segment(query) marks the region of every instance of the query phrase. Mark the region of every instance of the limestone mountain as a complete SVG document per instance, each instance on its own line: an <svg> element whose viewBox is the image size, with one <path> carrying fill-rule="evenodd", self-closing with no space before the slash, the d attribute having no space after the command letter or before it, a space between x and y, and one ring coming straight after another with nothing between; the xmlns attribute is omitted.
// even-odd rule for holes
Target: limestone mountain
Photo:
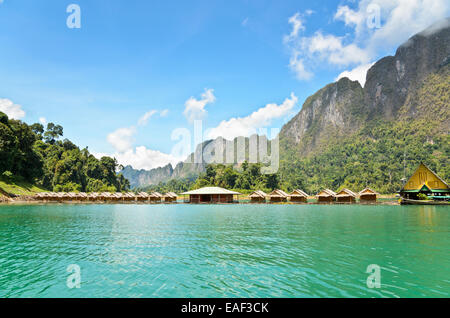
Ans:
<svg viewBox="0 0 450 318"><path fill-rule="evenodd" d="M220 163L233 164L237 169L242 162L249 158L250 147L253 147L257 154L256 161L261 162L267 162L269 158L261 155L270 152L270 144L266 136L260 136L254 135L249 138L238 137L231 141L219 137L213 140L208 140L196 146L195 152L190 154L184 161L180 162L173 168L171 164L149 170L138 170L134 169L130 166L126 166L121 172L130 182L131 188L144 187L166 182L172 179L184 179L195 180L199 174L206 171L206 167L208 163Z"/></svg>
<svg viewBox="0 0 450 318"><path fill-rule="evenodd" d="M429 102L431 98L425 98L420 102L420 89L431 80L430 74L441 77L444 81L450 58L450 18L441 21L411 38L397 49L395 56L384 57L377 62L368 70L365 86L361 87L359 82L343 78L336 82L328 85L307 99L299 113L281 129L280 138L284 150L295 145L300 155L307 155L325 148L330 144L341 138L357 131L369 122L376 120L392 120L432 115L433 119L446 118L447 121L442 123L442 128L449 127L448 115L441 117L436 113L432 113L433 106L425 107ZM445 112L445 108L448 104L438 108ZM443 88L448 87L448 83L443 82Z"/></svg>
<svg viewBox="0 0 450 318"><path fill-rule="evenodd" d="M398 48L394 56L388 56L379 60L368 70L364 87L358 82L344 78L321 89L307 99L298 114L282 127L280 134L280 166L279 175L283 189L301 188L313 194L325 186L336 190L346 186L356 190L369 186L380 192L389 193L399 190L403 176L413 171L421 160L445 179L450 178L450 136L450 17L413 36ZM137 171L127 167L123 172L134 186L155 184L175 178L194 178L205 169L206 163L202 161L196 164L191 163L193 157L224 140L220 138L201 144L187 160L178 164L174 169L170 166L149 171ZM237 157L234 165L240 165Z"/></svg>
<svg viewBox="0 0 450 318"><path fill-rule="evenodd" d="M447 180L450 176L449 162L450 150L450 17L433 25L424 31L415 35L398 48L395 55L382 58L368 70L364 87L345 78L327 86L308 98L299 113L283 127L280 133L281 176L287 187L298 187L314 192L323 187L340 188L345 186L357 189L370 185L383 192L392 192L401 188L401 180L405 174L411 173L421 160L425 162Z"/></svg>

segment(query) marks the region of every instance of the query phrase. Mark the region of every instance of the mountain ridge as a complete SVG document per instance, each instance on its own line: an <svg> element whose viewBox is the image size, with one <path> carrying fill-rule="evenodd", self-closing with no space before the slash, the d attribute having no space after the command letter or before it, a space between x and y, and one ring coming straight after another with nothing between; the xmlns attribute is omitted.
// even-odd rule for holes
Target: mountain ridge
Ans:
<svg viewBox="0 0 450 318"><path fill-rule="evenodd" d="M325 155L332 149L339 151L339 144L344 148L352 137L362 143L365 139L375 141L380 140L377 129L396 129L391 136L385 136L386 140L395 144L396 139L406 139L417 135L418 140L411 140L415 145L424 140L439 140L440 152L445 152L450 123L449 107L450 103L448 95L450 79L450 18L447 18L414 35L396 49L395 55L381 58L368 70L364 87L358 82L345 77L320 89L306 99L300 111L281 128L280 135L280 150L281 174L285 176L295 170L292 163L304 158ZM148 182L155 184L168 181L172 178L195 177L204 172L205 164L189 164L182 162L171 170L158 168L150 171L156 176ZM392 178L400 179L397 167L388 177L392 184ZM307 167L297 168L300 174ZM417 127L423 127L421 132L416 132ZM391 160L393 166L398 163ZM355 157L354 161L363 159ZM196 148L202 148L203 143ZM323 180L324 184L331 182ZM448 170L443 168L446 175ZM410 135L405 135L408 130ZM123 175L128 178L127 173Z"/></svg>

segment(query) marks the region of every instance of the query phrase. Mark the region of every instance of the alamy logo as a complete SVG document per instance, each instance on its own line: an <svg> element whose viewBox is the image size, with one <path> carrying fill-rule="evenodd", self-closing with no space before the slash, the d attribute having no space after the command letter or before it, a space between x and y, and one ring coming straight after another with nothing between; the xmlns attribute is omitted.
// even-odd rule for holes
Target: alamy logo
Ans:
<svg viewBox="0 0 450 318"><path fill-rule="evenodd" d="M367 267L366 272L366 273L370 274L367 279L366 282L368 288L372 289L377 288L377 289L381 288L381 270L380 266L375 264L372 264Z"/></svg>
<svg viewBox="0 0 450 318"><path fill-rule="evenodd" d="M70 14L66 21L67 27L71 29L75 29L73 28L80 29L81 27L81 9L79 5L75 4L71 4L67 7L66 12Z"/></svg>
<svg viewBox="0 0 450 318"><path fill-rule="evenodd" d="M70 274L67 278L67 282L66 283L67 287L71 289L76 288L81 288L81 269L79 265L75 264L72 264L67 267L67 272L72 274Z"/></svg>

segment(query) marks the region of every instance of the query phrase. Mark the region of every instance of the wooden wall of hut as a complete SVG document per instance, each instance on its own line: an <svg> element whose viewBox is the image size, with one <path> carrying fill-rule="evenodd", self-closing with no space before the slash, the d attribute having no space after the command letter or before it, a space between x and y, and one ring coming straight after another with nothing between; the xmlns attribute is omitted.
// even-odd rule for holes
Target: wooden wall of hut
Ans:
<svg viewBox="0 0 450 318"><path fill-rule="evenodd" d="M266 198L262 197L251 197L250 200L251 203L266 203Z"/></svg>
<svg viewBox="0 0 450 318"><path fill-rule="evenodd" d="M352 203L356 202L356 199L354 197L350 196L338 196L336 201L339 203Z"/></svg>
<svg viewBox="0 0 450 318"><path fill-rule="evenodd" d="M376 202L377 200L377 195L375 194L361 194L360 197L360 201L363 202Z"/></svg>
<svg viewBox="0 0 450 318"><path fill-rule="evenodd" d="M296 203L305 203L307 202L307 198L305 197L295 196L291 196L290 201Z"/></svg>
<svg viewBox="0 0 450 318"><path fill-rule="evenodd" d="M318 198L318 202L321 203L330 203L336 200L335 199L335 198L331 196L319 196Z"/></svg>

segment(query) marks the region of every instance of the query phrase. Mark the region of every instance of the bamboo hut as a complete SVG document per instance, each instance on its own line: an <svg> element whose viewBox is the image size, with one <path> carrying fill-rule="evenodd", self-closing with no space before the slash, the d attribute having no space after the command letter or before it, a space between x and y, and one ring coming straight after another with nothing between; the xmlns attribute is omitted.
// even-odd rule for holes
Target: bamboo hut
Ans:
<svg viewBox="0 0 450 318"><path fill-rule="evenodd" d="M356 200L357 194L350 190L345 188L337 193L336 196L337 202L342 203L352 203L356 202Z"/></svg>
<svg viewBox="0 0 450 318"><path fill-rule="evenodd" d="M163 196L164 202L168 203L172 203L177 202L177 194L176 194L173 192L169 192L167 193Z"/></svg>
<svg viewBox="0 0 450 318"><path fill-rule="evenodd" d="M321 191L316 195L319 203L329 203L335 201L336 197L336 193L329 189L325 189Z"/></svg>
<svg viewBox="0 0 450 318"><path fill-rule="evenodd" d="M99 193L96 192L88 194L88 201L98 201L99 199Z"/></svg>
<svg viewBox="0 0 450 318"><path fill-rule="evenodd" d="M67 194L63 192L58 192L56 195L57 201L60 202L65 201L69 198L68 194Z"/></svg>
<svg viewBox="0 0 450 318"><path fill-rule="evenodd" d="M148 193L144 192L140 192L137 196L136 194L136 200L140 202L144 202L149 201L150 195Z"/></svg>
<svg viewBox="0 0 450 318"><path fill-rule="evenodd" d="M301 203L305 203L307 202L308 194L302 190L298 189L295 189L289 196L291 202Z"/></svg>
<svg viewBox="0 0 450 318"><path fill-rule="evenodd" d="M43 201L47 201L49 200L49 196L50 194L46 192L41 192L43 193L39 193L35 195L35 199L38 200Z"/></svg>
<svg viewBox="0 0 450 318"><path fill-rule="evenodd" d="M289 195L282 190L279 189L275 190L266 196L269 197L270 202L287 202Z"/></svg>
<svg viewBox="0 0 450 318"><path fill-rule="evenodd" d="M130 192L123 194L123 200L129 202L136 201L136 195L134 193Z"/></svg>
<svg viewBox="0 0 450 318"><path fill-rule="evenodd" d="M64 195L64 199L68 201L77 201L78 199L78 194L73 192L68 192L70 193L65 193Z"/></svg>
<svg viewBox="0 0 450 318"><path fill-rule="evenodd" d="M380 194L369 188L368 187L363 190L359 192L360 201L363 202L376 202L377 200L377 195L379 195Z"/></svg>
<svg viewBox="0 0 450 318"><path fill-rule="evenodd" d="M234 195L239 196L240 193L228 190L223 188L217 187L206 187L203 188L182 193L182 195L188 195L188 199L184 199L186 203L207 203L211 204L224 203L236 203L239 201L234 199Z"/></svg>
<svg viewBox="0 0 450 318"><path fill-rule="evenodd" d="M78 194L78 199L81 201L87 201L88 199L88 195L86 193L82 192L81 192L79 193Z"/></svg>
<svg viewBox="0 0 450 318"><path fill-rule="evenodd" d="M421 163L412 176L408 180L403 188L399 192L401 196L405 199L417 200L420 199L420 194L423 194L430 198L434 200L450 200L450 187L445 181L429 168L425 164Z"/></svg>
<svg viewBox="0 0 450 318"><path fill-rule="evenodd" d="M54 192L49 192L51 193L48 193L47 197L49 201L58 201L58 194Z"/></svg>
<svg viewBox="0 0 450 318"><path fill-rule="evenodd" d="M114 193L111 197L112 197L111 200L114 201L119 202L124 201L124 195L121 193L119 192Z"/></svg>
<svg viewBox="0 0 450 318"><path fill-rule="evenodd" d="M157 192L152 192L150 195L150 202L153 203L161 203L163 196L163 195Z"/></svg>
<svg viewBox="0 0 450 318"><path fill-rule="evenodd" d="M99 195L99 199L102 201L112 201L114 198L112 194L108 192L104 192Z"/></svg>
<svg viewBox="0 0 450 318"><path fill-rule="evenodd" d="M260 190L256 190L258 191L255 191L248 196L250 200L251 203L266 203L266 198L267 194L264 192Z"/></svg>

